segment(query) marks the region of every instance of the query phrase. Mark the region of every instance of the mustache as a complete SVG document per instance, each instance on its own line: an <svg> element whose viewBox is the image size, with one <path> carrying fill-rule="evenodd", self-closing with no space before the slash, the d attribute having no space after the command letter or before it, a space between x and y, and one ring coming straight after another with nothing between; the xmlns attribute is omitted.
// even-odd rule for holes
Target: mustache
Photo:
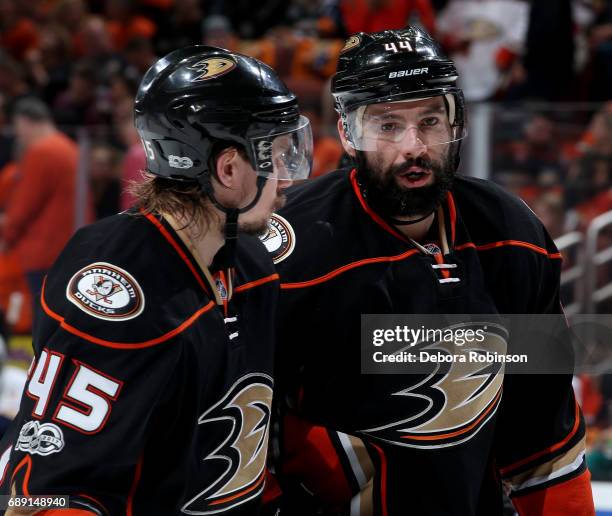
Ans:
<svg viewBox="0 0 612 516"><path fill-rule="evenodd" d="M421 168L433 172L435 175L436 169L436 164L432 161L426 158L422 157L417 157L396 165L389 169L389 175L393 176L401 174L409 170L411 167L416 166Z"/></svg>

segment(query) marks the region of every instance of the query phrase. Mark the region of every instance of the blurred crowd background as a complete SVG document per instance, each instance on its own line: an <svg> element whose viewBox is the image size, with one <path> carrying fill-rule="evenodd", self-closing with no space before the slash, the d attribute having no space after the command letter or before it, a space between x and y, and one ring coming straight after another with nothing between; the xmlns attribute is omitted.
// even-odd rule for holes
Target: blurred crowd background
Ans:
<svg viewBox="0 0 612 516"><path fill-rule="evenodd" d="M328 84L345 37L360 31L373 32L418 23L434 34L457 64L470 113L469 136L464 146L461 173L493 179L521 196L540 217L564 254L563 298L570 319L576 313L612 313L612 0L231 0L0 0L0 334L5 340L4 368L0 380L0 413L9 419L14 414L31 354L32 293L40 290L46 272L72 233L81 225L128 208L133 200L125 186L138 179L145 164L144 151L133 126L133 101L141 76L158 57L186 45L201 43L219 46L254 56L274 67L298 95L303 112L311 119L315 141L313 177L333 171L343 158ZM612 375L612 351L600 363L599 375L576 375L575 386L589 425L590 463L594 478L612 480Z"/></svg>

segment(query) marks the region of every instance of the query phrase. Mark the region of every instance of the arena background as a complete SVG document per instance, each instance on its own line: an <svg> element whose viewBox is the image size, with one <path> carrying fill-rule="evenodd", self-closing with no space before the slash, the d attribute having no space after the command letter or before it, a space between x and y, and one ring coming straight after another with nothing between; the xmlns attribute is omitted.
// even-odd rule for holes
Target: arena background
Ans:
<svg viewBox="0 0 612 516"><path fill-rule="evenodd" d="M311 120L315 139L313 177L331 172L342 158L328 84L345 37L360 31L375 31L419 23L438 38L457 64L469 108L469 135L463 146L461 173L493 180L521 196L544 222L563 254L562 294L567 315L611 313L612 301L612 0L263 0L255 3L244 0L46 0L32 1L0 0L0 334L3 368L0 377L0 412L4 426L15 413L31 357L32 302L28 286L28 272L53 259L71 233L83 224L119 212L133 201L125 185L138 180L145 163L144 151L132 123L133 98L141 76L157 57L185 45L201 43L219 46L251 55L273 66L299 96L301 108ZM612 514L612 374L612 342L600 342L595 374L575 376L574 385L588 424L588 462L592 473L598 514ZM28 143L16 138L11 114L19 99L33 96L42 100L57 125L75 143L73 163L62 172L72 184L71 193L61 198L62 209L45 216L55 185L49 168L67 161L59 148L28 154ZM22 177L35 178L24 192ZM35 237L29 229L43 227Z"/></svg>

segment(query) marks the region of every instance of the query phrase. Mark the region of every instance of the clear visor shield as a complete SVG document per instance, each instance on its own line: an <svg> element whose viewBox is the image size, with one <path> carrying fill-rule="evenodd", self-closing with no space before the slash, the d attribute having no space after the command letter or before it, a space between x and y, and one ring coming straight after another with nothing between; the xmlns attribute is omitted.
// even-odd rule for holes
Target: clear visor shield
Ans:
<svg viewBox="0 0 612 516"><path fill-rule="evenodd" d="M349 141L356 150L365 151L377 151L387 146L401 147L418 145L428 147L446 145L464 138L467 134L462 114L458 113L458 101L453 93L426 98L393 100L391 96L389 101L358 107L346 114L346 121Z"/></svg>
<svg viewBox="0 0 612 516"><path fill-rule="evenodd" d="M290 130L282 130L270 132L264 136L250 137L252 152L255 159L255 168L257 175L264 176L270 179L285 180L298 180L308 178L311 171L313 148L312 134L309 120L301 115L296 125Z"/></svg>

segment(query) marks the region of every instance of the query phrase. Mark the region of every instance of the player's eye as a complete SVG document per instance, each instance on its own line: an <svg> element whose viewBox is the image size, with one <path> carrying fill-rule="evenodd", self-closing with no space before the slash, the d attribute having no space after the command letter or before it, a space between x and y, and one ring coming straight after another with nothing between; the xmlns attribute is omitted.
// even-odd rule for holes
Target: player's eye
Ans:
<svg viewBox="0 0 612 516"><path fill-rule="evenodd" d="M438 125L440 121L438 117L426 117L428 118L424 118L421 122L421 125L425 127L432 127Z"/></svg>
<svg viewBox="0 0 612 516"><path fill-rule="evenodd" d="M398 124L394 122L385 122L387 123L382 123L379 128L380 133L391 133L396 132L400 130L399 124Z"/></svg>

